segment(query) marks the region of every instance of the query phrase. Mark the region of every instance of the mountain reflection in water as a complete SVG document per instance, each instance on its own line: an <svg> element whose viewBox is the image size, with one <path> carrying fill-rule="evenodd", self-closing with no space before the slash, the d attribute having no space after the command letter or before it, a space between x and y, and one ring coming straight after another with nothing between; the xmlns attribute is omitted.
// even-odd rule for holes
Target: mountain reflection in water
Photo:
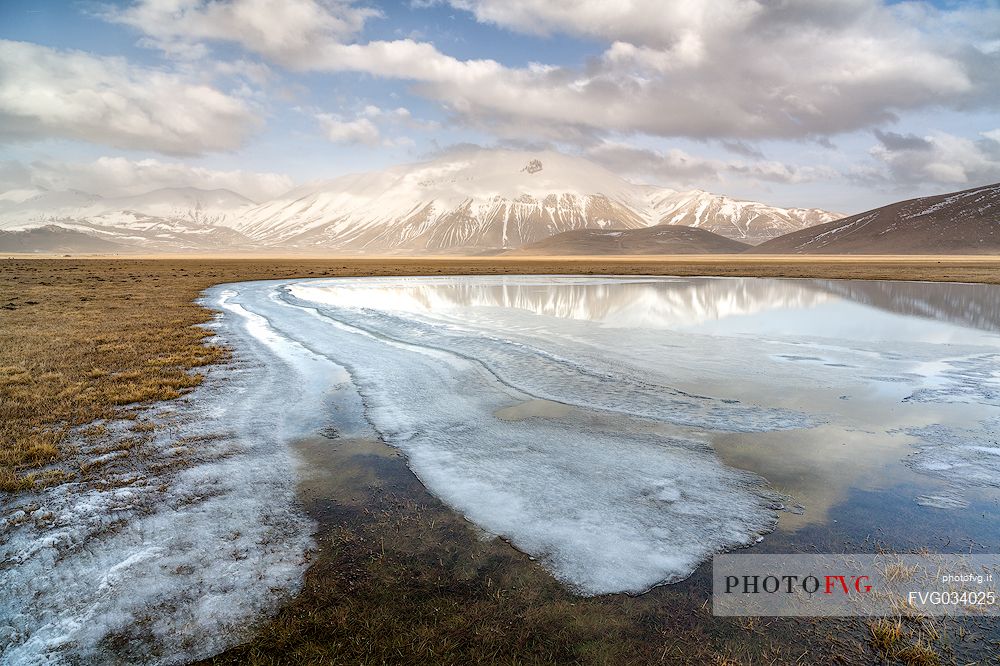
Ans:
<svg viewBox="0 0 1000 666"><path fill-rule="evenodd" d="M413 312L442 312L472 308L511 308L546 316L595 321L613 325L687 329L706 322L776 310L803 310L838 301L848 301L884 311L1000 333L1000 289L992 285L945 283L835 280L684 278L545 278L534 281L530 278L505 279L501 277L478 280L474 278L443 278L439 281L372 280L362 286L354 282L349 289L338 290L338 305ZM819 335L831 333L824 325L813 332Z"/></svg>

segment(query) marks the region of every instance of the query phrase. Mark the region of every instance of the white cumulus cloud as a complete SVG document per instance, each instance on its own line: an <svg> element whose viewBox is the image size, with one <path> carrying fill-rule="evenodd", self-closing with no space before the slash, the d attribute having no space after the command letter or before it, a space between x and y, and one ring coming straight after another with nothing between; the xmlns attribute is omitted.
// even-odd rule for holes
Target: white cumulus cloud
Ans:
<svg viewBox="0 0 1000 666"><path fill-rule="evenodd" d="M885 124L907 110L945 106L959 108L998 102L1000 51L988 47L1000 40L1000 8L985 2L937 9L924 3L904 2L890 5L878 0L823 0L816 2L767 2L763 0L707 0L606 2L601 0L452 0L451 4L501 28L535 34L564 33L605 44L602 57L576 68L541 63L513 68L489 59L462 60L443 53L430 43L409 39L364 42L365 23L380 13L348 0L144 0L109 13L110 18L137 28L154 41L229 41L292 69L361 72L416 82L415 89L479 128L495 128L499 135L575 139L615 133L736 139L820 137Z"/></svg>
<svg viewBox="0 0 1000 666"><path fill-rule="evenodd" d="M30 43L0 40L0 141L30 140L55 136L110 145L121 148L153 150L168 154L189 155L237 148L259 124L259 120L241 100L204 83L190 80L173 73L131 65L124 58L95 56L84 52L58 50Z"/></svg>
<svg viewBox="0 0 1000 666"><path fill-rule="evenodd" d="M26 164L14 161L0 163L0 190L36 188L55 190L75 189L108 197L137 195L156 189L171 187L195 187L201 189L228 189L255 201L262 201L282 194L294 186L293 180L284 174L251 172L240 170L217 170L175 162L170 162L154 159L132 160L122 157L106 157L89 162L69 162L41 160Z"/></svg>

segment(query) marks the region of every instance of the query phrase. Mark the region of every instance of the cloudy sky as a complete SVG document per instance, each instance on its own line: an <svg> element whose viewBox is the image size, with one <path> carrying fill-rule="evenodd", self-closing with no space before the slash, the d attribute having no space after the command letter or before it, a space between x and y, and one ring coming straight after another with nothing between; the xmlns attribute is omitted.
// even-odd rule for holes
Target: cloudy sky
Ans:
<svg viewBox="0 0 1000 666"><path fill-rule="evenodd" d="M634 180L687 189L694 187L780 205L815 206L850 213L904 198L1000 181L1000 2L881 2L877 0L266 0L141 0L130 2L0 0L0 190L25 187L72 188L113 196L169 186L225 187L260 201L297 183L425 159L459 145L547 147L588 157Z"/></svg>

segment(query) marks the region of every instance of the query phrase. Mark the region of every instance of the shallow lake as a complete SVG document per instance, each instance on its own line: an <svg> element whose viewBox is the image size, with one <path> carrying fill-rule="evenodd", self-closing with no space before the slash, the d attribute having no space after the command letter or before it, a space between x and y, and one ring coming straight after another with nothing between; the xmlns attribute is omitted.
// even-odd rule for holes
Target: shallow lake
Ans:
<svg viewBox="0 0 1000 666"><path fill-rule="evenodd" d="M1000 476L1000 288L985 285L732 278L505 277L367 278L245 283L217 287L208 298L244 320L248 335L272 350L317 401L313 426L346 438L380 438L404 452L409 466L429 490L488 533L499 535L540 561L557 578L578 593L639 592L659 583L683 580L715 552L746 546L773 552L870 550L877 547L905 550L996 552Z"/></svg>

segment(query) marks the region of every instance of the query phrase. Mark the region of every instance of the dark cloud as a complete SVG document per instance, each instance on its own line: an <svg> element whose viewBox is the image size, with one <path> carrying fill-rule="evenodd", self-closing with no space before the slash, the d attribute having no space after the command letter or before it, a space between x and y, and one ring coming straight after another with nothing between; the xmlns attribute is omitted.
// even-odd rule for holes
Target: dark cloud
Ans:
<svg viewBox="0 0 1000 666"><path fill-rule="evenodd" d="M754 146L742 141L727 141L725 140L720 143L725 149L735 154L755 159L765 159L764 153Z"/></svg>
<svg viewBox="0 0 1000 666"><path fill-rule="evenodd" d="M933 133L925 139L889 133L888 137L878 136L880 143L870 150L879 165L874 174L882 179L900 186L931 184L935 185L972 186L984 185L1000 181L1000 129L982 133L981 138L974 140L941 132ZM867 169L856 170L856 174L863 176L869 173Z"/></svg>
<svg viewBox="0 0 1000 666"><path fill-rule="evenodd" d="M895 151L906 150L930 150L934 147L932 142L916 135L912 134L902 134L874 129L874 136L889 150Z"/></svg>

